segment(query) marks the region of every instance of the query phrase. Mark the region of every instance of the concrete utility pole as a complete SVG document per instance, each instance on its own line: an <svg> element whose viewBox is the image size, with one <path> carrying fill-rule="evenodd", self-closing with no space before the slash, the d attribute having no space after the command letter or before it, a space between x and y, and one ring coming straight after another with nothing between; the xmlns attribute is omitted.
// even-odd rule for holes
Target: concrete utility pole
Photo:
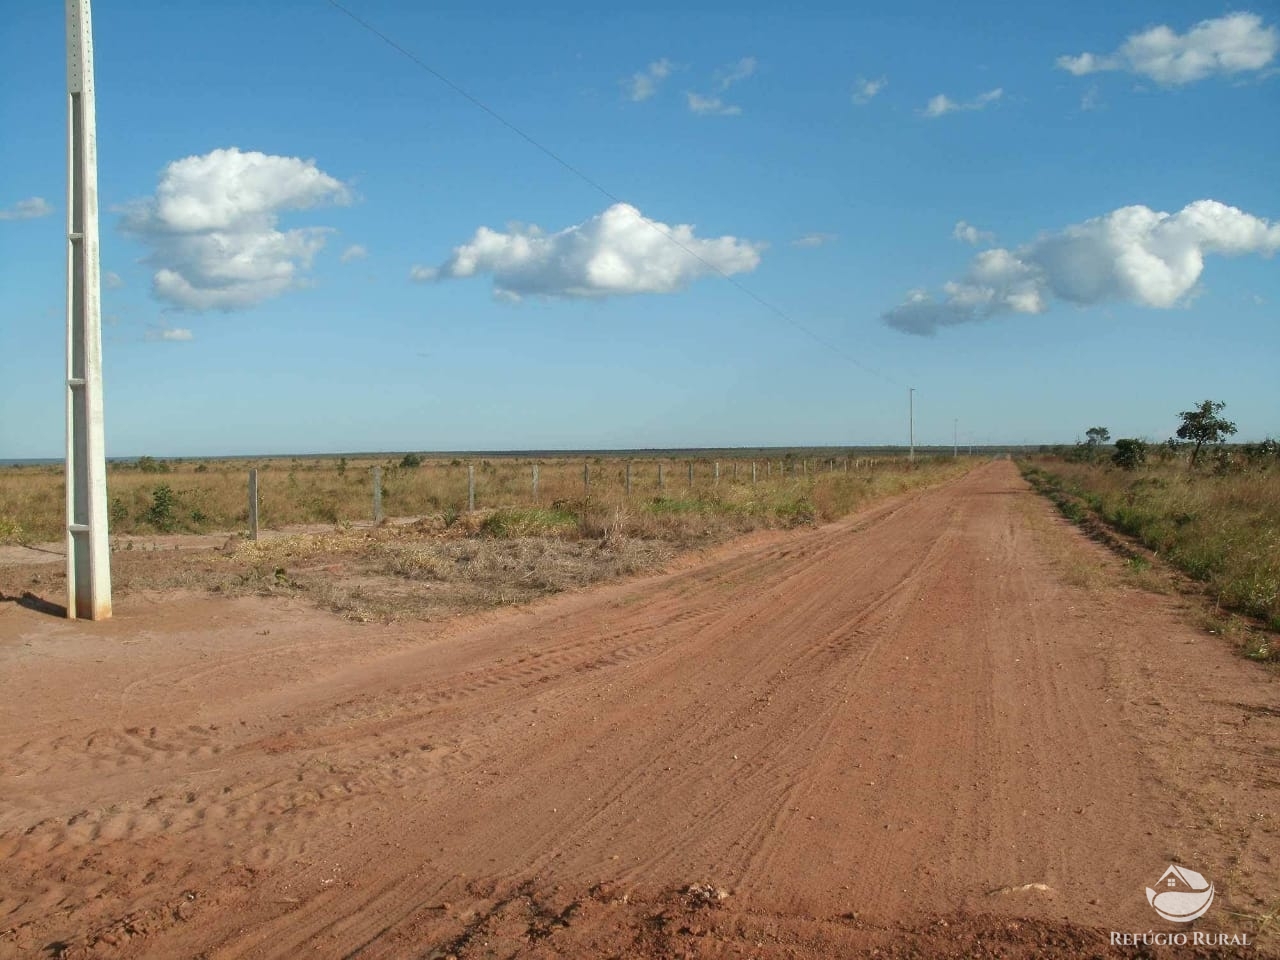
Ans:
<svg viewBox="0 0 1280 960"><path fill-rule="evenodd" d="M914 421L913 402L914 388L909 388L909 461L914 463Z"/></svg>
<svg viewBox="0 0 1280 960"><path fill-rule="evenodd" d="M101 372L101 326L96 137L90 0L66 0L67 26L68 154L66 449L66 492L67 618L108 619L112 612Z"/></svg>

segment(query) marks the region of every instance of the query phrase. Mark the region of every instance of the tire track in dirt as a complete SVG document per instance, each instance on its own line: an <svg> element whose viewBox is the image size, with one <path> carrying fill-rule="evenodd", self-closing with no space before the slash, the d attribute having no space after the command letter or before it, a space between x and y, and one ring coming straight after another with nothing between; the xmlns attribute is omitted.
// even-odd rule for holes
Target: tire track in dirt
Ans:
<svg viewBox="0 0 1280 960"><path fill-rule="evenodd" d="M1017 917L1042 937L1092 943L1098 928L1151 928L1141 889L1173 858L1220 880L1221 914L1261 908L1280 868L1264 855L1276 825L1254 812L1280 794L1280 721L1267 711L1267 675L1194 636L1159 599L1113 590L1095 594L1067 584L1024 515L1048 516L1008 464L990 464L951 484L900 498L819 530L752 539L670 572L418 631L374 632L298 607L236 604L216 629L201 624L215 604L182 613L164 605L101 631L23 619L26 642L49 645L32 714L6 713L0 827L0 959L53 944L70 956L442 956L451 951L539 956L721 954L736 942L766 955L809 956L930 941L929 917L950 917L959 929L1007 930L986 914ZM1192 650L1199 662L1130 654L1153 633ZM680 890L704 880L733 891L712 913ZM84 637L122 642L142 629L151 639L104 655L104 671ZM1220 778L1245 775L1253 793L1222 789ZM79 696L60 704L48 694L71 679ZM264 612L280 636L256 639ZM164 684L179 688L181 700L165 703Z"/></svg>

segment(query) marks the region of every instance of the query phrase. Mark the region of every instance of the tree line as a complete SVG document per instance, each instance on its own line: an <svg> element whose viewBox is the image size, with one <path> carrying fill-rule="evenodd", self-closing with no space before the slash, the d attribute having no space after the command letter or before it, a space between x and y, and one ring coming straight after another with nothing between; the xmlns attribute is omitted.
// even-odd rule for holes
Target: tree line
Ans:
<svg viewBox="0 0 1280 960"><path fill-rule="evenodd" d="M1226 405L1224 401L1204 400L1191 409L1179 412L1180 424L1173 435L1162 444L1153 445L1140 438L1118 438L1112 444L1110 430L1104 426L1094 426L1087 429L1085 442L1076 446L1068 458L1096 462L1111 444L1110 462L1123 469L1133 470L1145 463L1153 451L1163 459L1170 459L1189 449L1189 467L1196 468L1206 447L1212 451L1215 465L1225 470L1231 465L1231 453L1222 446L1228 438L1238 433L1236 424L1221 415ZM1248 464L1280 461L1280 442L1269 438L1260 443L1244 445L1240 452Z"/></svg>

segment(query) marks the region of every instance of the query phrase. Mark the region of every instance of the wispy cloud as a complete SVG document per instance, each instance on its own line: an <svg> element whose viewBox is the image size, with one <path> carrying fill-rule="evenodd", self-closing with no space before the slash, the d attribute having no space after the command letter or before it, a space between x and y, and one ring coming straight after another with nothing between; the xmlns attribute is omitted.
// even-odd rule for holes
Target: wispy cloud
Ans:
<svg viewBox="0 0 1280 960"><path fill-rule="evenodd" d="M702 115L713 115L734 116L741 115L742 111L740 106L727 104L718 96L705 96L689 91L686 95L688 106L691 112Z"/></svg>
<svg viewBox="0 0 1280 960"><path fill-rule="evenodd" d="M106 271L103 275L103 282L108 289L119 289L125 286L125 282L118 274L113 271Z"/></svg>
<svg viewBox="0 0 1280 960"><path fill-rule="evenodd" d="M1264 25L1262 18L1255 13L1241 12L1201 21L1181 35L1167 25L1159 25L1129 36L1118 49L1109 54L1086 53L1057 57L1056 66L1077 76L1107 71L1122 71L1146 77L1164 86L1182 85L1217 75L1229 75L1262 70L1275 58L1280 46L1280 32L1273 26Z"/></svg>
<svg viewBox="0 0 1280 960"><path fill-rule="evenodd" d="M946 114L956 112L981 110L1002 98L1004 93L1002 88L996 88L980 94L972 100L965 102L960 102L953 100L945 94L938 94L930 100L922 112L924 116L931 118L941 117Z"/></svg>
<svg viewBox="0 0 1280 960"><path fill-rule="evenodd" d="M724 92L737 83L753 75L757 67L757 60L753 57L747 56L732 64L718 70L715 77L716 81L716 89L720 92Z"/></svg>
<svg viewBox="0 0 1280 960"><path fill-rule="evenodd" d="M340 261L346 263L366 259L368 255L368 251L363 245L357 244L353 244L345 249L340 256Z"/></svg>
<svg viewBox="0 0 1280 960"><path fill-rule="evenodd" d="M833 233L820 232L811 232L803 235L791 241L791 246L802 248L815 248L837 240L837 235Z"/></svg>
<svg viewBox="0 0 1280 960"><path fill-rule="evenodd" d="M713 78L713 94L701 94L694 92L686 92L687 105L692 113L703 115L737 116L742 114L741 106L727 103L721 95L727 92L738 83L752 76L757 68L756 58L748 56L717 70Z"/></svg>
<svg viewBox="0 0 1280 960"><path fill-rule="evenodd" d="M643 70L635 73L628 79L623 82L628 98L635 102L640 102L648 99L654 95L663 81L669 77L673 69L673 65L670 60L663 58L652 62Z"/></svg>
<svg viewBox="0 0 1280 960"><path fill-rule="evenodd" d="M152 326L148 328L144 335L144 339L151 342L185 342L192 341L194 337L192 330L188 328Z"/></svg>
<svg viewBox="0 0 1280 960"><path fill-rule="evenodd" d="M860 77L855 84L852 95L852 99L855 104L864 105L868 103L880 93L888 84L887 76L871 80Z"/></svg>
<svg viewBox="0 0 1280 960"><path fill-rule="evenodd" d="M514 225L505 233L481 226L469 241L455 248L451 257L438 267L414 266L409 277L422 283L491 274L496 297L514 301L530 296L557 298L597 298L618 295L677 292L702 275L748 273L758 265L763 245L725 235L707 240L696 235L692 225L670 225L648 220L634 207L620 202L584 222L549 235L535 226Z"/></svg>
<svg viewBox="0 0 1280 960"><path fill-rule="evenodd" d="M1046 234L1016 249L994 248L977 253L964 277L943 285L941 299L919 289L910 291L903 303L883 314L884 323L908 333L931 336L941 327L977 322L1002 314L1042 314L1056 299L1085 306L1120 301L1156 308L1170 308L1183 304L1196 295L1206 255L1272 254L1280 250L1280 223L1275 224L1225 204L1209 199L1195 201L1172 215L1139 205L1120 208L1105 215Z"/></svg>
<svg viewBox="0 0 1280 960"><path fill-rule="evenodd" d="M991 232L982 230L960 219L954 226L952 237L973 245L995 242L995 234Z"/></svg>
<svg viewBox="0 0 1280 960"><path fill-rule="evenodd" d="M38 196L21 200L7 208L0 208L0 220L24 220L40 218L49 215L53 212L53 207L45 200Z"/></svg>

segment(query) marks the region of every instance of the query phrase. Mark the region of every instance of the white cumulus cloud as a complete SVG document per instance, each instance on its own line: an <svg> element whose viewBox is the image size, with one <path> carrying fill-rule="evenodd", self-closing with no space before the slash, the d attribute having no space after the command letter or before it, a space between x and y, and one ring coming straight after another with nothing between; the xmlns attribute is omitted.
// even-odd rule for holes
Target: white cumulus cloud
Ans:
<svg viewBox="0 0 1280 960"><path fill-rule="evenodd" d="M624 81L628 97L633 101L638 102L648 99L655 94L662 81L669 77L673 69L672 63L666 57L652 62L643 70L635 73L628 80Z"/></svg>
<svg viewBox="0 0 1280 960"><path fill-rule="evenodd" d="M852 99L855 104L862 105L867 104L883 90L888 84L887 76L871 80L860 77L855 84L852 95Z"/></svg>
<svg viewBox="0 0 1280 960"><path fill-rule="evenodd" d="M122 228L141 239L152 250L148 260L156 269L152 286L157 296L183 308L231 310L250 306L302 285L303 274L331 231L323 226L278 230L280 213L351 201L345 184L320 170L312 160L241 151L234 147L173 161L163 170L155 196L125 206Z"/></svg>
<svg viewBox="0 0 1280 960"><path fill-rule="evenodd" d="M1194 201L1172 215L1135 204L1043 236L1017 249L994 248L977 254L963 278L944 284L940 298L921 290L910 291L903 303L882 315L888 325L912 334L933 335L939 327L975 322L1006 313L1037 314L1046 311L1055 298L1083 306L1119 300L1156 308L1174 307L1194 295L1207 255L1271 254L1280 248L1280 226L1226 204L1207 199Z"/></svg>
<svg viewBox="0 0 1280 960"><path fill-rule="evenodd" d="M0 208L0 220L23 220L39 218L53 213L53 207L44 199L38 196L21 200L6 208Z"/></svg>
<svg viewBox="0 0 1280 960"><path fill-rule="evenodd" d="M758 264L763 245L728 236L706 239L696 237L693 225L670 225L648 220L630 204L617 203L586 221L549 235L535 226L513 226L505 233L481 226L469 242L455 248L451 257L438 268L414 266L410 277L421 282L491 274L497 297L514 300L529 296L588 298L644 293L671 293L682 289L699 277L714 273L733 274L752 271Z"/></svg>
<svg viewBox="0 0 1280 960"><path fill-rule="evenodd" d="M982 230L960 219L956 224L952 234L954 238L973 245L995 242L995 234L989 231Z"/></svg>
<svg viewBox="0 0 1280 960"><path fill-rule="evenodd" d="M1280 30L1264 24L1261 17L1252 13L1240 12L1198 22L1183 35L1166 25L1159 25L1129 36L1117 50L1109 54L1082 53L1076 56L1060 56L1056 66L1078 76L1105 71L1124 71L1143 76L1167 86L1187 84L1215 75L1229 75L1262 70L1274 59L1280 47Z"/></svg>
<svg viewBox="0 0 1280 960"><path fill-rule="evenodd" d="M347 247L340 256L340 261L346 263L366 259L368 255L367 249L362 245L358 244L354 244Z"/></svg>
<svg viewBox="0 0 1280 960"><path fill-rule="evenodd" d="M945 94L939 94L930 99L923 111L924 116L931 118L939 117L949 113L980 110L1003 97L1003 88L996 88L980 94L970 101L960 102L953 100Z"/></svg>

